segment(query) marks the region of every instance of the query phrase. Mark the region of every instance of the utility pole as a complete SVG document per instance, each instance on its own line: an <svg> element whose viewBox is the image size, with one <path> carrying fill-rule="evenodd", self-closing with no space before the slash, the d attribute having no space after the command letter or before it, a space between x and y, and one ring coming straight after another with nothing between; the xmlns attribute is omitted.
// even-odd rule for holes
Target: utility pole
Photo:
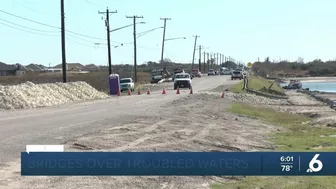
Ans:
<svg viewBox="0 0 336 189"><path fill-rule="evenodd" d="M161 68L163 68L163 62L164 48L165 40L166 26L166 22L167 20L171 20L171 18L160 18L160 20L164 20L164 24L163 37L162 43L161 58Z"/></svg>
<svg viewBox="0 0 336 189"><path fill-rule="evenodd" d="M203 66L204 64L203 69L204 74L206 71L206 59L205 55L206 57L206 53L204 50L203 55Z"/></svg>
<svg viewBox="0 0 336 189"><path fill-rule="evenodd" d="M109 10L107 6L106 12L102 12L98 11L98 14L106 14L105 24L107 32L107 39L108 55L108 59L109 71L109 75L112 74L112 69L111 56L111 52L110 35L110 27L109 18L109 14L117 13L117 10L112 12L109 12Z"/></svg>
<svg viewBox="0 0 336 189"><path fill-rule="evenodd" d="M208 70L209 72L210 66L209 53L207 53L207 64Z"/></svg>
<svg viewBox="0 0 336 189"><path fill-rule="evenodd" d="M219 63L221 67L222 63L222 54L221 53L219 59L220 57L220 62Z"/></svg>
<svg viewBox="0 0 336 189"><path fill-rule="evenodd" d="M211 68L213 68L213 54L211 52L210 59Z"/></svg>
<svg viewBox="0 0 336 189"><path fill-rule="evenodd" d="M216 56L217 64L218 66L219 64L219 53L217 53L217 58Z"/></svg>
<svg viewBox="0 0 336 189"><path fill-rule="evenodd" d="M137 48L136 43L136 19L139 18L143 18L143 16L139 16L133 15L135 16L126 16L126 18L132 18L133 20L133 30L134 46L134 81L137 82L137 53L136 50L137 50L136 46Z"/></svg>
<svg viewBox="0 0 336 189"><path fill-rule="evenodd" d="M195 40L193 53L192 66L192 70L194 67L194 63L195 55L197 40L197 38L201 36L196 35L192 37L195 37Z"/></svg>
<svg viewBox="0 0 336 189"><path fill-rule="evenodd" d="M66 58L65 41L65 21L64 4L64 0L61 0L61 37L62 35L61 39L62 53L62 68L63 82L66 83L67 81L67 75L66 70L67 72L66 66L67 68Z"/></svg>
<svg viewBox="0 0 336 189"><path fill-rule="evenodd" d="M199 71L201 71L201 48L202 48L200 44L199 46Z"/></svg>

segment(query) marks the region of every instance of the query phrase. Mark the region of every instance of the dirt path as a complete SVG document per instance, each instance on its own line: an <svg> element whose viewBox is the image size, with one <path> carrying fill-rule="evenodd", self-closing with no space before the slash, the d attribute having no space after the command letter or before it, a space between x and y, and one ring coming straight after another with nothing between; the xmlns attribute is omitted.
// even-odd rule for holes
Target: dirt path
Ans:
<svg viewBox="0 0 336 189"><path fill-rule="evenodd" d="M65 147L66 151L249 151L272 150L271 146L266 140L265 133L276 130L275 128L262 123L257 120L248 120L248 118L236 116L224 111L231 102L230 100L221 98L217 95L199 94L195 94L166 104L158 109L160 116L140 116L125 123L116 125L112 124L108 128L98 132L85 135L70 141L66 142ZM155 189L160 188L185 188L189 189L208 188L213 181L222 182L233 178L227 177L20 177L20 163L11 163L0 174L0 188L12 189L20 188L35 189L55 188L60 189L79 188L83 189L88 188L130 189L137 188L151 188Z"/></svg>

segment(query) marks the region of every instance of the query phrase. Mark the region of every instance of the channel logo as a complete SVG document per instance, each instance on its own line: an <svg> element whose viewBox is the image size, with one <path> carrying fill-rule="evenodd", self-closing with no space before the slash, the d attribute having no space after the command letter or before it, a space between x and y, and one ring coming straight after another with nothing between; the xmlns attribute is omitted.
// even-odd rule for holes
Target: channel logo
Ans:
<svg viewBox="0 0 336 189"><path fill-rule="evenodd" d="M309 163L309 167L306 172L318 172L322 170L323 166L323 165L322 161L318 160L318 157L321 155L319 154L315 154L315 155L311 160ZM317 165L317 167L314 166Z"/></svg>

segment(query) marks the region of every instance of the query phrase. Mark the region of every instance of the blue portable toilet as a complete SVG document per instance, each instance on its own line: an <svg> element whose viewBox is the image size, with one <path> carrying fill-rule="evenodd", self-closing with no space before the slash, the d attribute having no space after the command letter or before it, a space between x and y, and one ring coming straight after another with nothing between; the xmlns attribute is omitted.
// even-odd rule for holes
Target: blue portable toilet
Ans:
<svg viewBox="0 0 336 189"><path fill-rule="evenodd" d="M120 79L118 74L113 74L109 75L109 85L110 95L117 95L118 93L119 90L120 92Z"/></svg>

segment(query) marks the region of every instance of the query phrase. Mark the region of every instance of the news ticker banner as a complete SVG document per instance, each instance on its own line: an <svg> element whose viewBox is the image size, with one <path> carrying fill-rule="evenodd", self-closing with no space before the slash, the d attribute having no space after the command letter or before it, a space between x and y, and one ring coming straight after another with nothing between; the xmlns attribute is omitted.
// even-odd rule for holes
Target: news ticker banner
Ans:
<svg viewBox="0 0 336 189"><path fill-rule="evenodd" d="M319 153L303 152L29 152L21 152L21 175L26 176L107 176L131 176L135 175L146 176L164 175L169 176L204 176L208 175L253 176L277 176L324 175L336 175L336 152L323 152Z"/></svg>

